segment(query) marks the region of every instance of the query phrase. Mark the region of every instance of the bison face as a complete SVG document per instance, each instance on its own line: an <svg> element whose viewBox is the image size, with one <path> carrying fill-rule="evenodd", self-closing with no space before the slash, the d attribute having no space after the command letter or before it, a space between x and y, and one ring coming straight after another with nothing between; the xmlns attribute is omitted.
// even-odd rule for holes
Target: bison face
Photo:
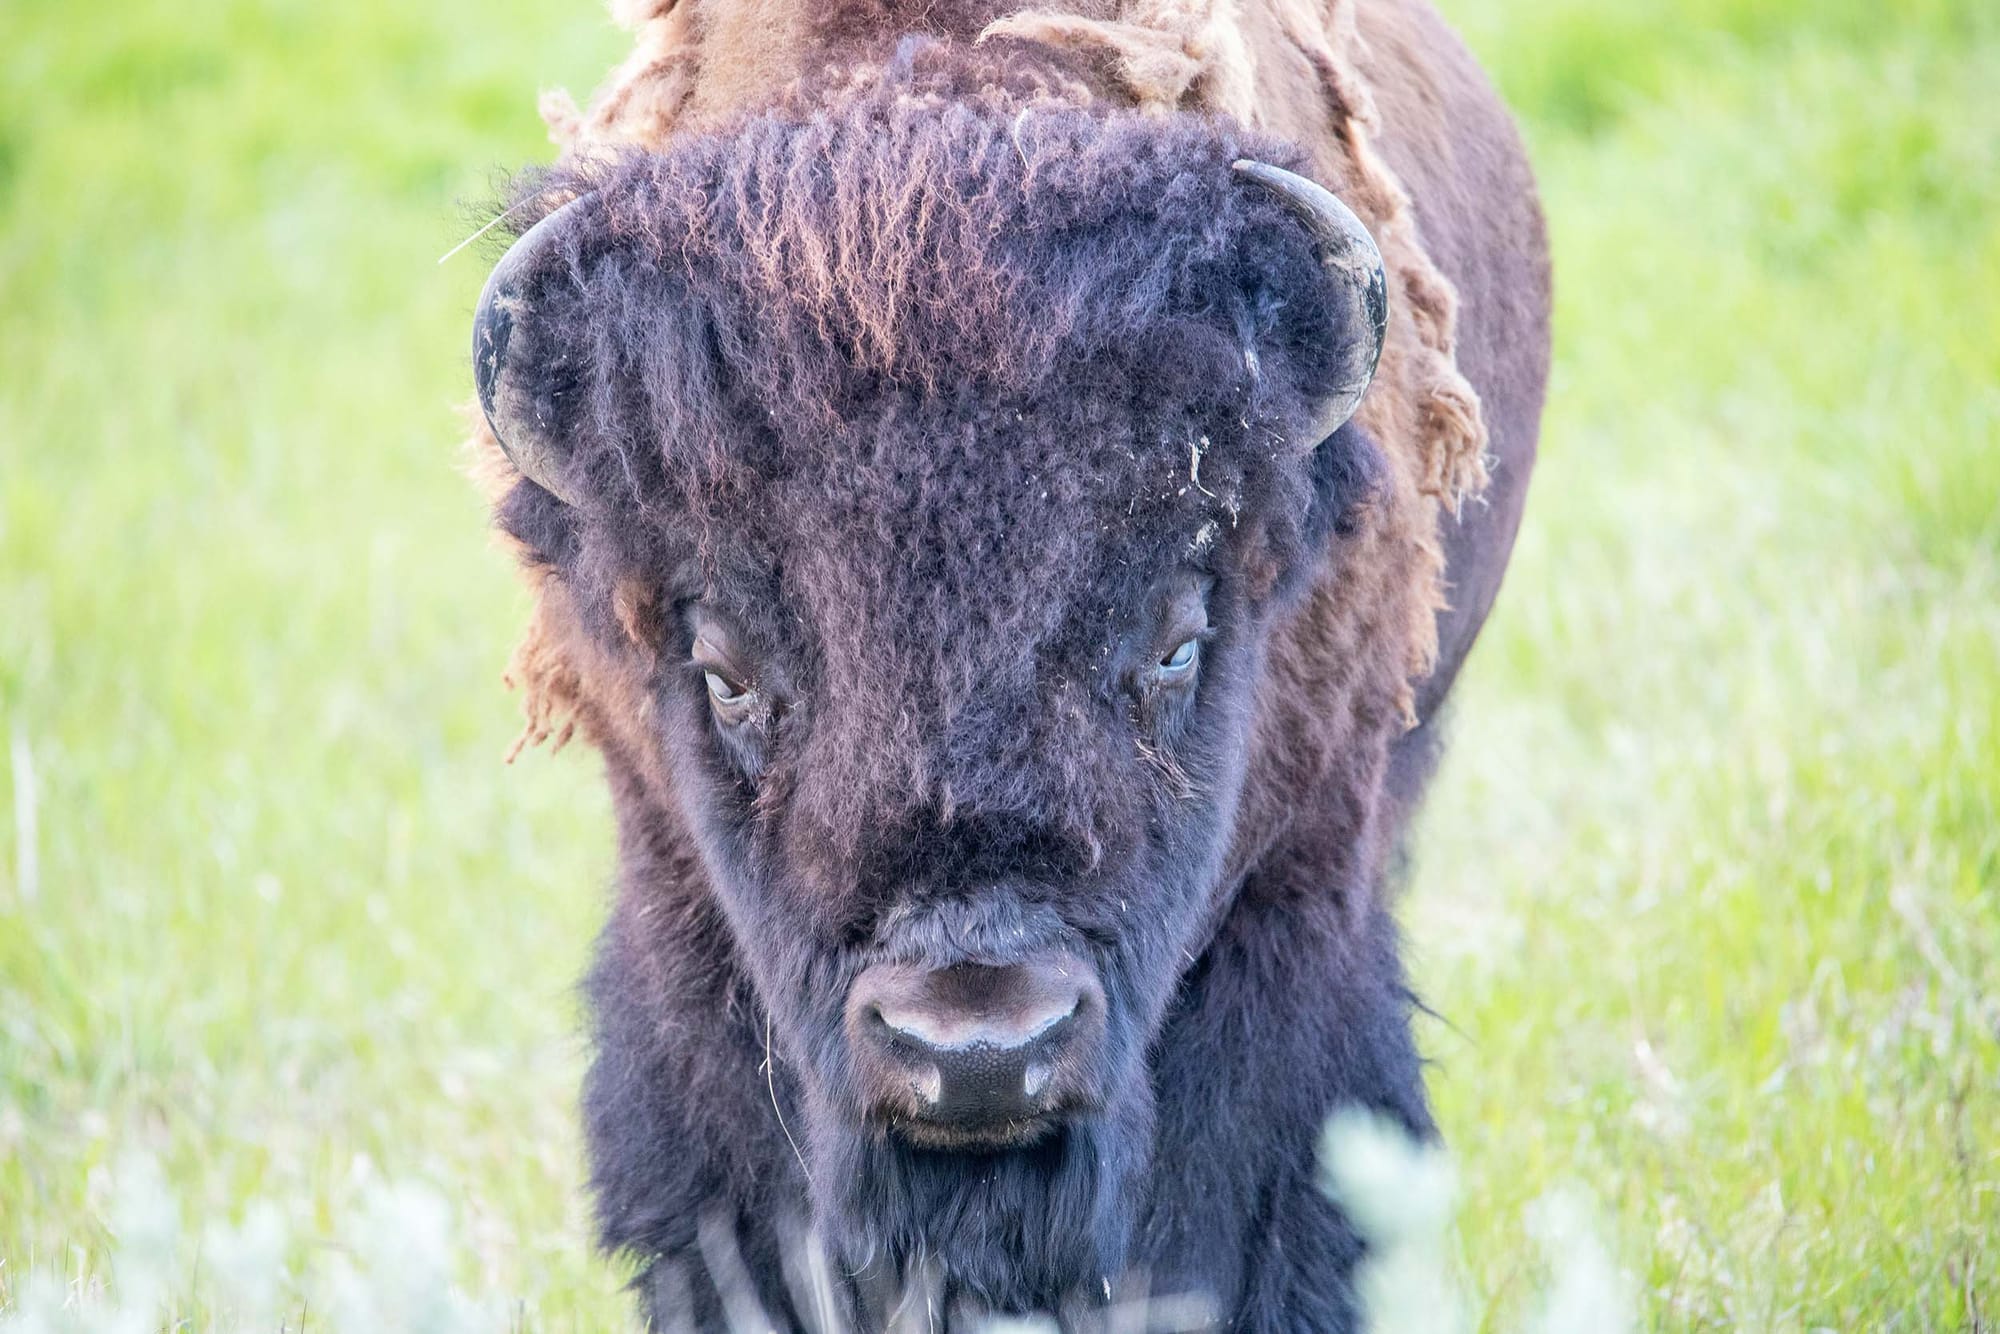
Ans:
<svg viewBox="0 0 2000 1334"><path fill-rule="evenodd" d="M1068 1117L1099 1113L1139 1079L1138 1057L1213 908L1241 776L1265 619L1243 571L1229 568L1219 537L1198 557L1197 535L1169 527L1158 542L1133 542L1104 495L1034 496L1030 523L964 533L966 513L1000 516L1021 503L974 480L975 466L929 497L880 476L855 525L763 534L752 563L771 573L736 585L710 578L679 609L658 684L660 743L675 765L675 791L754 970L829 1123L887 1133L924 1148L992 1149L1035 1142Z"/></svg>
<svg viewBox="0 0 2000 1334"><path fill-rule="evenodd" d="M1288 154L1225 126L1063 109L984 114L891 96L841 117L754 121L731 134L541 182L538 198L562 203L509 251L483 299L475 352L488 420L524 474L501 518L558 576L639 692L598 728L633 771L653 775L632 844L673 849L683 892L713 896L802 1104L816 1210L848 1219L844 1237L930 1247L974 1156L989 1198L1065 1221L1045 1243L1049 1282L1087 1281L1115 1256L1121 1193L1150 1141L1146 1048L1229 896L1236 816L1260 694L1286 687L1265 669L1275 624L1336 545L1377 476L1374 447L1346 420L1381 347L1383 279L1364 232L1323 190L1238 157Z"/></svg>

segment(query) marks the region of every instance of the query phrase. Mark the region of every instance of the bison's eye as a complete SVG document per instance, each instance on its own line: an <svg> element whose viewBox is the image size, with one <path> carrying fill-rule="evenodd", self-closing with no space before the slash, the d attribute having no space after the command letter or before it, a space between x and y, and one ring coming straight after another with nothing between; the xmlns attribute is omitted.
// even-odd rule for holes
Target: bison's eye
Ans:
<svg viewBox="0 0 2000 1334"><path fill-rule="evenodd" d="M703 675L711 698L719 709L729 710L745 708L754 697L754 691L734 681L714 670L704 670Z"/></svg>
<svg viewBox="0 0 2000 1334"><path fill-rule="evenodd" d="M715 740L720 756L747 788L754 788L766 768L777 724L786 710L782 677L774 675L770 662L752 656L743 638L718 616L697 608L693 620L688 669L701 677L709 725L707 732Z"/></svg>
<svg viewBox="0 0 2000 1334"><path fill-rule="evenodd" d="M1178 709L1191 699L1197 678L1202 674L1206 642L1212 637L1206 602L1214 579L1185 574L1154 590L1148 600L1146 623L1140 628L1145 637L1138 643L1129 681L1143 700L1151 700Z"/></svg>
<svg viewBox="0 0 2000 1334"><path fill-rule="evenodd" d="M728 638L716 627L704 627L694 639L691 666L700 671L715 715L723 723L736 724L748 720L759 701L759 691L748 683L748 675L739 665L740 655L730 651Z"/></svg>
<svg viewBox="0 0 2000 1334"><path fill-rule="evenodd" d="M1202 636L1194 635L1180 641L1176 646L1152 662L1141 675L1139 683L1143 693L1150 696L1164 692L1178 693L1192 684L1197 674L1202 652Z"/></svg>

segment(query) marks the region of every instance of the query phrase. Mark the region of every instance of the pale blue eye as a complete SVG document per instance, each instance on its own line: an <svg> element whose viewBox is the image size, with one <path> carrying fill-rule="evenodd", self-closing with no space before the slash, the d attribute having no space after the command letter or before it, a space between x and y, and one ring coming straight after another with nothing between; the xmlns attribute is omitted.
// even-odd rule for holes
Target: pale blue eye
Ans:
<svg viewBox="0 0 2000 1334"><path fill-rule="evenodd" d="M1175 676L1183 675L1193 668L1199 655L1200 644L1198 638L1190 638L1177 646L1168 656L1161 660L1159 667L1162 675Z"/></svg>

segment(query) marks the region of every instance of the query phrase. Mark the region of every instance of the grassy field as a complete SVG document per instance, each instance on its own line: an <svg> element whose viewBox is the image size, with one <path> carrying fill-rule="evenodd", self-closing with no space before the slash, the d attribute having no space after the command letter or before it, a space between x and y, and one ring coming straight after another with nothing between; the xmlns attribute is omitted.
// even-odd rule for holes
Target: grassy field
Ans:
<svg viewBox="0 0 2000 1334"><path fill-rule="evenodd" d="M1558 364L1540 474L1509 586L1459 699L1456 744L1429 811L1408 917L1439 1106L1464 1184L1457 1248L1484 1329L1515 1329L1540 1281L1529 1206L1553 1188L1583 1193L1654 1329L1991 1329L2000 1316L2000 227L2000 10L1982 0L1451 1L1447 5L1525 119L1558 251ZM589 0L372 3L9 0L0 65L0 792L0 1304L32 1275L102 1274L115 1164L134 1148L156 1159L190 1224L276 1201L310 1268L380 1180L430 1182L449 1203L459 1279L536 1329L605 1329L626 1318L617 1272L588 1256L572 1103L582 1059L572 987L603 904L611 844L595 765L583 753L499 763L517 720L497 678L524 606L453 461L477 255L438 265L494 169L546 156L532 98L538 83L587 89L625 45ZM181 1307L199 1309L202 1271L192 1257L173 1281Z"/></svg>

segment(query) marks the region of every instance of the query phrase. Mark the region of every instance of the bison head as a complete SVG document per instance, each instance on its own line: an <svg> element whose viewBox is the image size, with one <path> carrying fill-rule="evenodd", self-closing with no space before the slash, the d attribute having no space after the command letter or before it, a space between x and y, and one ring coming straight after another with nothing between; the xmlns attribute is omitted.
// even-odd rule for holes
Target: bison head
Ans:
<svg viewBox="0 0 2000 1334"><path fill-rule="evenodd" d="M1383 334L1383 274L1365 232L1329 194L1266 161L1297 155L1224 123L886 96L578 168L533 183L535 222L498 266L479 311L474 356L493 433L523 473L500 518L558 578L633 701L593 724L625 773L627 843L675 848L684 891L714 898L797 1097L815 1212L851 1251L952 1253L951 1228L1018 1227L1007 1264L1051 1290L1096 1281L1120 1255L1128 1188L1150 1144L1149 1044L1245 866L1237 815L1260 693L1287 688L1266 669L1273 626L1331 560L1380 473L1374 445L1346 420L1372 372ZM986 1203L971 1212L952 1203L976 1175Z"/></svg>

